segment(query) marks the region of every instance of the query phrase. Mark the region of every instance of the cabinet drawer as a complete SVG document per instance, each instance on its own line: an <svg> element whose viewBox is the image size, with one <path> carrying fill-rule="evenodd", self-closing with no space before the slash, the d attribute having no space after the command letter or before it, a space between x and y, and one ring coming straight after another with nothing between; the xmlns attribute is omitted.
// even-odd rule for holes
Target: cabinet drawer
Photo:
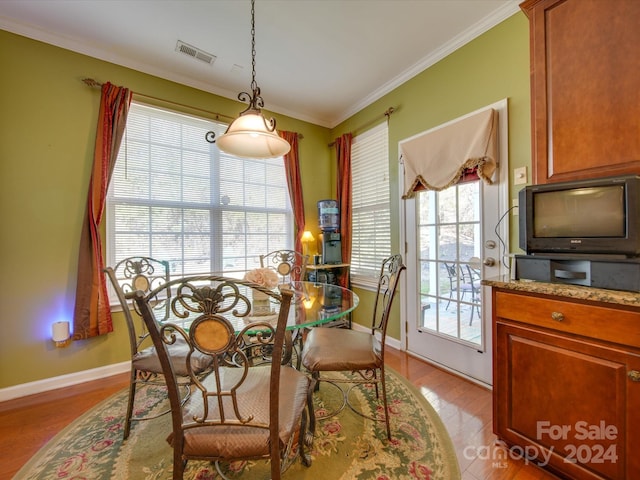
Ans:
<svg viewBox="0 0 640 480"><path fill-rule="evenodd" d="M538 297L502 291L495 291L495 315L500 318L548 328L560 331L630 346L640 348L640 311L634 311L584 304L544 297Z"/></svg>

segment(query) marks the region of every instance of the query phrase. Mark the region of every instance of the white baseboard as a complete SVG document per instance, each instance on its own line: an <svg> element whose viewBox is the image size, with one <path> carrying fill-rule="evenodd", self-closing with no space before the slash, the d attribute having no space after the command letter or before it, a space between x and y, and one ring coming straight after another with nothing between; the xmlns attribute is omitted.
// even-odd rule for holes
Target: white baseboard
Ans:
<svg viewBox="0 0 640 480"><path fill-rule="evenodd" d="M389 346L398 350L402 350L401 343L399 340L386 336L385 344ZM370 332L372 327L366 327L356 323L352 321L352 329L361 331L366 332Z"/></svg>
<svg viewBox="0 0 640 480"><path fill-rule="evenodd" d="M107 377L129 371L131 363L128 361L120 363L78 372L13 386L0 389L0 402L70 386L93 380ZM401 342L393 338L387 336L386 340L386 344L401 351ZM370 327L365 327L356 323L352 323L353 330L370 331Z"/></svg>
<svg viewBox="0 0 640 480"><path fill-rule="evenodd" d="M457 376L477 385L485 388L492 391L493 390L492 385L488 384L463 373L440 363L423 356L407 351L406 354L422 361L453 375Z"/></svg>
<svg viewBox="0 0 640 480"><path fill-rule="evenodd" d="M97 368L49 378L41 380L13 386L0 389L0 402L57 389L66 387L89 381L107 377L129 371L131 367L130 361L119 363Z"/></svg>

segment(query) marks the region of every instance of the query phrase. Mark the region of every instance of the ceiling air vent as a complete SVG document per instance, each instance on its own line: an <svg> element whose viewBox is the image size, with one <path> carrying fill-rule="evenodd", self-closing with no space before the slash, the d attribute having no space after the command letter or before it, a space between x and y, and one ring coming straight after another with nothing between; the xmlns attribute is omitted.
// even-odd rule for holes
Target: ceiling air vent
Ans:
<svg viewBox="0 0 640 480"><path fill-rule="evenodd" d="M184 54L206 63L212 65L216 58L217 57L198 48L178 40L176 46L176 51Z"/></svg>

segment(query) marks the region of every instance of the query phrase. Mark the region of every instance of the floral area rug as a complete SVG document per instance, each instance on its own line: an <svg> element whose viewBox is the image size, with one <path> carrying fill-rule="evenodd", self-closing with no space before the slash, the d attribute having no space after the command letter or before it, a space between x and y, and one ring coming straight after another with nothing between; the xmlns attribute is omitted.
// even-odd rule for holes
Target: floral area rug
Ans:
<svg viewBox="0 0 640 480"><path fill-rule="evenodd" d="M320 480L399 480L408 479L451 480L460 479L460 472L452 442L436 412L418 391L395 372L387 367L387 386L390 405L392 440L387 441L384 421L374 421L358 415L348 408L330 418L321 419L337 405L341 394L335 386L323 382L315 397L317 423L314 444L311 450L312 465L306 468L297 459L283 475L283 479ZM172 451L165 440L171 429L170 415L165 415L156 419L134 423L128 440L123 443L122 434L127 392L123 390L104 401L69 425L40 450L15 476L16 480L104 479L157 480L172 479ZM267 461L235 462L222 467L227 477L246 480L265 480L270 477ZM137 414L162 411L168 404L163 389L145 388L136 397ZM357 387L351 391L350 402L356 408L372 417L382 414L373 389ZM221 479L210 462L189 461L184 479L205 480Z"/></svg>

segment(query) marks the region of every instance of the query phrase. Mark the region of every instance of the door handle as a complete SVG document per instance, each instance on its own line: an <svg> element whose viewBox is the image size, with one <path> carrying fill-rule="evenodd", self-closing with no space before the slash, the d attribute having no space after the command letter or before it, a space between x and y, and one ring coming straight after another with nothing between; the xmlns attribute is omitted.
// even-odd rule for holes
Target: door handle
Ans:
<svg viewBox="0 0 640 480"><path fill-rule="evenodd" d="M486 266L491 267L495 265L496 263L495 259L492 257L487 257L483 260L483 264Z"/></svg>

